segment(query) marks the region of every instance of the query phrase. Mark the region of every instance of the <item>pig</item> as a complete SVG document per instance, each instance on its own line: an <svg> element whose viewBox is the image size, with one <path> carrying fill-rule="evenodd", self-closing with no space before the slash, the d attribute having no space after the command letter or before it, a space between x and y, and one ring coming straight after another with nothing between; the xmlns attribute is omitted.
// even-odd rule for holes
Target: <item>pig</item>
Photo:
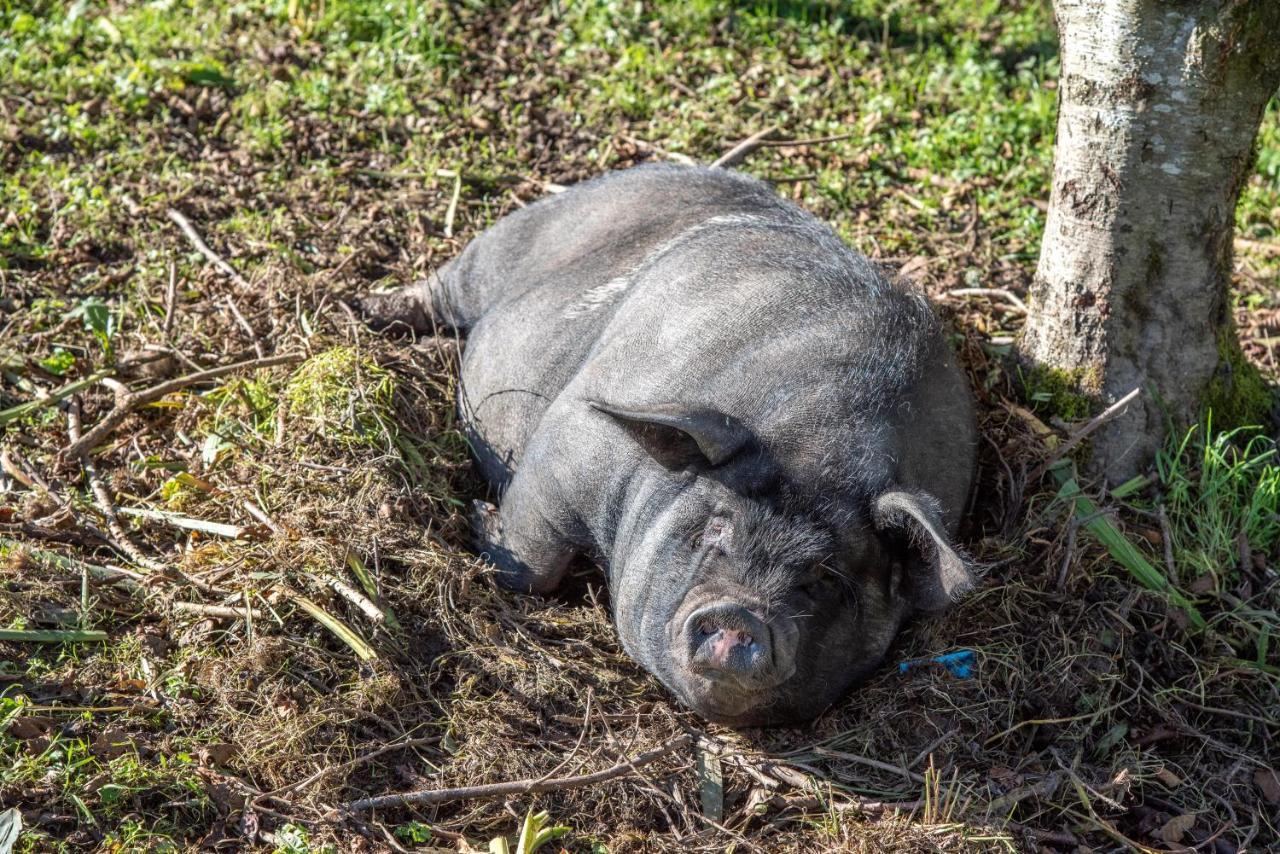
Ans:
<svg viewBox="0 0 1280 854"><path fill-rule="evenodd" d="M726 169L646 164L587 181L503 217L424 282L362 299L359 307L375 325L466 333L458 399L460 421L498 506L478 501L473 520L475 544L508 588L545 595L557 587L575 555L594 559L606 572L613 617L623 649L689 708L709 720L737 727L799 722L826 710L878 666L899 629L912 615L941 613L975 585L971 563L952 541L974 476L976 433L970 390L927 298L847 247L831 229L757 180Z"/></svg>

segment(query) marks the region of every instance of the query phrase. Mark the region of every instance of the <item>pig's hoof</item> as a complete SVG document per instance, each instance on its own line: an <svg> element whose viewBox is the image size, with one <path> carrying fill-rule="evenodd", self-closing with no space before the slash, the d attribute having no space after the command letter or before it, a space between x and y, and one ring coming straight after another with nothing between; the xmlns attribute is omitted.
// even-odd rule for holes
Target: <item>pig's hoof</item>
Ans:
<svg viewBox="0 0 1280 854"><path fill-rule="evenodd" d="M387 293L368 293L351 301L352 309L374 330L429 332L435 328L422 290L415 285Z"/></svg>
<svg viewBox="0 0 1280 854"><path fill-rule="evenodd" d="M524 592L535 592L534 575L526 564L518 558L502 540L502 532L498 508L493 504L475 499L472 503L471 520L473 537L477 550L497 570L496 579L503 587Z"/></svg>

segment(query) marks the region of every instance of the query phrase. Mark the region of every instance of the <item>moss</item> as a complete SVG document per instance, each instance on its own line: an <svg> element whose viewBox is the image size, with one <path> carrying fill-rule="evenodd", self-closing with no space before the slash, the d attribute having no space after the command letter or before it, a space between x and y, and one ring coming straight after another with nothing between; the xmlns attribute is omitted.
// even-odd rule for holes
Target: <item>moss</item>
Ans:
<svg viewBox="0 0 1280 854"><path fill-rule="evenodd" d="M1020 372L1026 399L1032 410L1043 417L1058 417L1065 421L1074 421L1089 417L1093 408L1093 399L1088 392L1092 385L1096 383L1096 370L1082 368L1069 370L1038 364Z"/></svg>
<svg viewBox="0 0 1280 854"><path fill-rule="evenodd" d="M327 439L346 446L375 444L386 433L392 421L392 405L395 389L394 379L389 372L349 347L337 347L312 357L298 367L287 383L284 396L288 420L296 426L321 435Z"/></svg>
<svg viewBox="0 0 1280 854"><path fill-rule="evenodd" d="M1219 346L1220 366L1205 391L1202 409L1211 414L1216 428L1228 430L1240 427L1270 425L1272 418L1272 409L1276 402L1275 391L1254 365L1247 360L1239 345L1234 328L1228 327L1219 334Z"/></svg>

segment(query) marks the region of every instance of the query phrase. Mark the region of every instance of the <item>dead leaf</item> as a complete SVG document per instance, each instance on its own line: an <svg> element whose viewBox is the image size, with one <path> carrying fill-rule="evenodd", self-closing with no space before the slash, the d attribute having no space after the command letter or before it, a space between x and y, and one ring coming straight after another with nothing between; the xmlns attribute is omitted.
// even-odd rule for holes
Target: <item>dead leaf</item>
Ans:
<svg viewBox="0 0 1280 854"><path fill-rule="evenodd" d="M91 749L94 754L102 758L111 759L137 750L136 744L126 732L113 728L107 728L100 733L91 745Z"/></svg>
<svg viewBox="0 0 1280 854"><path fill-rule="evenodd" d="M230 743L215 743L198 748L197 755L201 762L210 765L224 765L238 753L238 747Z"/></svg>
<svg viewBox="0 0 1280 854"><path fill-rule="evenodd" d="M1184 814L1171 819L1163 825L1157 833L1158 838L1165 842L1172 844L1180 843L1185 833L1195 825L1197 817L1193 814Z"/></svg>
<svg viewBox="0 0 1280 854"><path fill-rule="evenodd" d="M1216 580L1212 574L1207 573L1198 577L1189 584L1188 590L1197 595L1205 595L1215 590L1216 584Z"/></svg>
<svg viewBox="0 0 1280 854"><path fill-rule="evenodd" d="M1156 777L1165 785L1171 789L1180 786L1182 782L1178 776L1166 768L1160 768L1156 773Z"/></svg>
<svg viewBox="0 0 1280 854"><path fill-rule="evenodd" d="M1280 804L1280 775L1274 769L1264 768L1255 771L1253 780L1269 804Z"/></svg>
<svg viewBox="0 0 1280 854"><path fill-rule="evenodd" d="M147 684L144 680L135 678L125 678L117 681L111 688L114 693L129 695L141 693L146 689Z"/></svg>
<svg viewBox="0 0 1280 854"><path fill-rule="evenodd" d="M20 740L27 741L46 735L54 724L53 718L42 716L29 716L17 717L11 722L8 730L9 734Z"/></svg>
<svg viewBox="0 0 1280 854"><path fill-rule="evenodd" d="M988 777L1006 790L1020 786L1024 780L1024 776L1009 768L1004 766L994 766L988 770Z"/></svg>

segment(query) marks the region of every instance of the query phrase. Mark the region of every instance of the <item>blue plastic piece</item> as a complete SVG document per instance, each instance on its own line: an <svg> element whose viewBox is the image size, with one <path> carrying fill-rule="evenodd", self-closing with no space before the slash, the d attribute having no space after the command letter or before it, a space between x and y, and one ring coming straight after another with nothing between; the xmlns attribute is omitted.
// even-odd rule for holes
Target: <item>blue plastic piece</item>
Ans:
<svg viewBox="0 0 1280 854"><path fill-rule="evenodd" d="M932 664L942 665L952 676L962 679L972 678L976 665L976 653L972 650L966 649L933 657L904 661L899 664L900 673L904 674L917 667Z"/></svg>

